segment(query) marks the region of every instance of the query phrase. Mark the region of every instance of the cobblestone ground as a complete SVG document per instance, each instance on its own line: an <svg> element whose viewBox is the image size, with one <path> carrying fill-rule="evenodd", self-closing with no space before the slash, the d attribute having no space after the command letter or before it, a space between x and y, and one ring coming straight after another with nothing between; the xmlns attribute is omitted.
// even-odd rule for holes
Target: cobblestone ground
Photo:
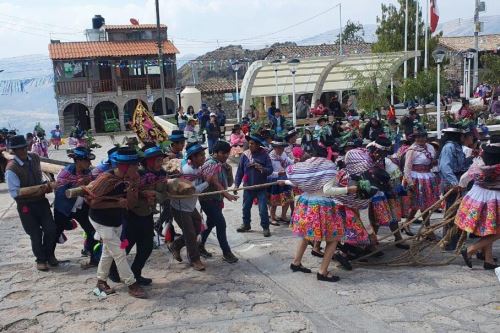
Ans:
<svg viewBox="0 0 500 333"><path fill-rule="evenodd" d="M492 271L483 271L481 261L474 260L474 269L465 268L460 258L448 266L426 267L403 267L359 266L350 272L333 267L342 280L336 284L318 282L313 274L292 273L288 267L295 249L296 241L286 226L272 227L272 238L263 238L255 217L253 221L254 233L236 234L235 229L241 222L241 201L226 205L225 214L227 219L229 241L240 261L233 265L222 262L215 236L209 238L208 250L214 253L214 258L207 260L207 272L195 272L185 263L176 263L164 247L153 251L143 274L154 279L153 285L147 288L150 299L140 300L129 297L125 285L110 283L118 292L102 300L91 294L96 281L94 269L84 270L80 269L82 240L80 228L68 233L69 241L57 248L57 257L68 262L47 273L35 271L28 237L23 231L13 202L8 195L5 184L0 184L0 306L0 331L13 332L94 332L98 331L185 332L447 332L497 332L500 324L500 284ZM306 254L303 264L316 272L319 266L319 259ZM396 256L400 250L391 248L385 252L385 257ZM62 151L51 154L55 159L64 156ZM253 216L259 216L254 208ZM444 254L438 254L438 258L444 258Z"/></svg>

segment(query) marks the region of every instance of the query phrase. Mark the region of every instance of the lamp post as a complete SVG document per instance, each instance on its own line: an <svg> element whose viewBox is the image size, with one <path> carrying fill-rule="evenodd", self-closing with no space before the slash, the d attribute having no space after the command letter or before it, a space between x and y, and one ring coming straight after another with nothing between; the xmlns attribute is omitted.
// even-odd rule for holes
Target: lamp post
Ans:
<svg viewBox="0 0 500 333"><path fill-rule="evenodd" d="M232 69L234 70L235 74L235 82L236 96L237 118L238 124L240 121L239 100L238 77L238 71L242 64L238 61L234 61L236 62L232 63Z"/></svg>
<svg viewBox="0 0 500 333"><path fill-rule="evenodd" d="M293 121L293 125L295 128L297 124L296 111L296 107L295 86L295 77L298 66L301 60L297 59L292 59L288 61L289 68L292 75L292 97L293 107L292 111Z"/></svg>
<svg viewBox="0 0 500 333"><path fill-rule="evenodd" d="M470 99L471 95L471 82L470 78L471 74L471 63L472 59L474 59L476 52L476 50L472 48L470 48L466 51L467 65L467 91L465 97L468 99Z"/></svg>
<svg viewBox="0 0 500 333"><path fill-rule="evenodd" d="M445 52L441 49L438 49L434 51L432 55L436 64L437 64L437 94L436 98L437 120L437 135L438 139L441 139L441 113L440 104L441 100L440 95L440 66L443 61L445 56Z"/></svg>
<svg viewBox="0 0 500 333"><path fill-rule="evenodd" d="M278 59L275 60L270 63L273 65L275 76L275 102L276 108L279 108L279 104L278 87L278 78L277 76L278 68L281 63L282 62Z"/></svg>

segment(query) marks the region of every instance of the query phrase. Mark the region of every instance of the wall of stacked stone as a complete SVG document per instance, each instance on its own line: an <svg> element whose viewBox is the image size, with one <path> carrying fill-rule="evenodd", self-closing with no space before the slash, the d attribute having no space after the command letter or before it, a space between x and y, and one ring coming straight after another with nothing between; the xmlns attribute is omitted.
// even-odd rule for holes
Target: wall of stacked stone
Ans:
<svg viewBox="0 0 500 333"><path fill-rule="evenodd" d="M222 108L225 112L227 118L237 118L236 109L236 104L234 100L228 101L225 100L225 93L202 93L202 103L206 103L211 110L216 110L217 103L221 103ZM188 106L184 106L185 108Z"/></svg>

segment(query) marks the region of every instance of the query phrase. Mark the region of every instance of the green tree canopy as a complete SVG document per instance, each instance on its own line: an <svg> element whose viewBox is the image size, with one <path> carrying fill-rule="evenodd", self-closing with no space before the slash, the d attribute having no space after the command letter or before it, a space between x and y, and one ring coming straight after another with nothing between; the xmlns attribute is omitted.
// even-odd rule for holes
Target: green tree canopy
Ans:
<svg viewBox="0 0 500 333"><path fill-rule="evenodd" d="M363 37L364 33L364 29L362 24L358 22L353 22L350 20L348 20L347 23L342 32L342 43L345 44L355 44L364 43L364 39ZM339 44L339 40L340 34L337 34L337 39L335 43Z"/></svg>
<svg viewBox="0 0 500 333"><path fill-rule="evenodd" d="M481 73L481 82L486 82L496 86L500 85L500 56L496 54L483 54L480 59L483 65L483 69Z"/></svg>
<svg viewBox="0 0 500 333"><path fill-rule="evenodd" d="M376 32L377 38L377 42L373 44L372 51L377 53L388 52L399 52L404 50L405 13L405 0L398 0L399 7L392 4L387 5L382 3L381 8L381 16L377 16L377 20L378 26ZM408 0L408 50L414 50L416 1L414 0ZM417 33L419 37L418 44L418 49L424 51L425 45L424 35L425 31L424 17L421 8L419 8L419 20ZM434 65L433 59L431 55L433 50L437 47L439 36L431 37L430 31L428 32L429 40L428 46L429 48L429 65ZM424 56L423 52L419 60L419 68L422 68ZM414 66L409 66L408 74L413 74L413 70Z"/></svg>

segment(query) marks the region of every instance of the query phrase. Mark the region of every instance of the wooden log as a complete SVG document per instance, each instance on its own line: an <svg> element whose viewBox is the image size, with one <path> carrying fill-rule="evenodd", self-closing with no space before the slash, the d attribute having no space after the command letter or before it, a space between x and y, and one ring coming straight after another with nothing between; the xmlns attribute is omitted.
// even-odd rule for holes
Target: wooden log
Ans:
<svg viewBox="0 0 500 333"><path fill-rule="evenodd" d="M167 193L170 195L175 195L189 197L194 194L195 190L191 182L187 180L180 178L173 179L169 179L167 185ZM77 187L66 190L65 194L67 198L73 198L81 196L85 193L83 187Z"/></svg>
<svg viewBox="0 0 500 333"><path fill-rule="evenodd" d="M64 167L65 166L60 163L64 163L65 162L61 162L57 164L56 164L49 162L44 162L41 157L41 161L40 163L42 172L50 173L55 175L59 173ZM14 155L4 151L2 154L6 159L10 160L14 158ZM43 159L46 160L52 161L54 160L47 159Z"/></svg>
<svg viewBox="0 0 500 333"><path fill-rule="evenodd" d="M18 194L20 196L27 196L39 193L41 189L41 188L45 188L47 184L53 189L57 188L56 187L56 182L48 182L50 183L39 185L31 186L27 187L23 187L19 189Z"/></svg>

